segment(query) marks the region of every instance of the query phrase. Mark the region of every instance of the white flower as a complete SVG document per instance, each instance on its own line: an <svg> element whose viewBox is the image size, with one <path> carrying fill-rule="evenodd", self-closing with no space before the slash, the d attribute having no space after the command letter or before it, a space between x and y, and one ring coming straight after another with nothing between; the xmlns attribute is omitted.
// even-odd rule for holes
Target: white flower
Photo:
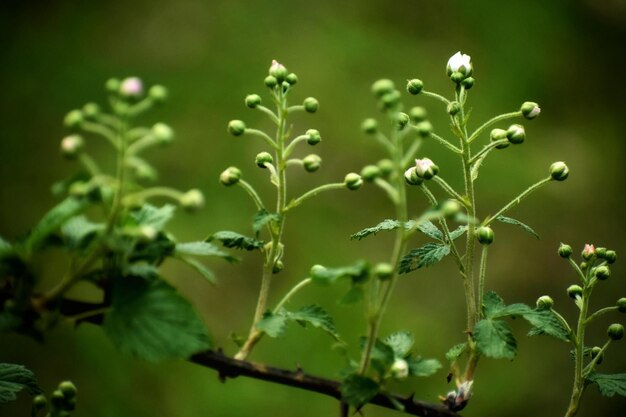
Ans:
<svg viewBox="0 0 626 417"><path fill-rule="evenodd" d="M447 65L447 70L449 75L454 72L460 72L465 75L471 74L472 70L471 58L468 54L463 54L459 51L450 58Z"/></svg>
<svg viewBox="0 0 626 417"><path fill-rule="evenodd" d="M135 97L140 96L143 92L143 84L141 80L137 77L130 77L123 80L120 87L120 92L124 95L131 97Z"/></svg>
<svg viewBox="0 0 626 417"><path fill-rule="evenodd" d="M428 158L421 159L416 159L415 171L418 176L425 179L429 179L436 175L438 171L438 167L434 163L433 161Z"/></svg>
<svg viewBox="0 0 626 417"><path fill-rule="evenodd" d="M407 361L403 359L396 359L393 364L391 368L391 372L392 376L398 379L402 379L406 378L409 374L409 367Z"/></svg>

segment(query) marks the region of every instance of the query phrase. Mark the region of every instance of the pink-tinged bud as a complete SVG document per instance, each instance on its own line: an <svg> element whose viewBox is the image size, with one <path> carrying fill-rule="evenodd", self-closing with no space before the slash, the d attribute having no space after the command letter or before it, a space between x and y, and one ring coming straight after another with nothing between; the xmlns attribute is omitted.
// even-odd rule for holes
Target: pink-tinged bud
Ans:
<svg viewBox="0 0 626 417"><path fill-rule="evenodd" d="M286 67L275 60L273 60L269 70L269 75L270 75L274 77L279 81L281 82L285 79L288 74Z"/></svg>
<svg viewBox="0 0 626 417"><path fill-rule="evenodd" d="M582 258L586 260L588 260L592 258L595 254L595 248L593 244L585 244L584 248L582 252Z"/></svg>
<svg viewBox="0 0 626 417"><path fill-rule="evenodd" d="M132 97L137 97L143 94L143 84L140 78L136 77L130 77L123 80L120 86L120 93L125 96Z"/></svg>
<svg viewBox="0 0 626 417"><path fill-rule="evenodd" d="M435 176L438 172L439 168L435 165L433 161L428 158L421 159L416 159L415 171L418 176L425 179L430 179Z"/></svg>

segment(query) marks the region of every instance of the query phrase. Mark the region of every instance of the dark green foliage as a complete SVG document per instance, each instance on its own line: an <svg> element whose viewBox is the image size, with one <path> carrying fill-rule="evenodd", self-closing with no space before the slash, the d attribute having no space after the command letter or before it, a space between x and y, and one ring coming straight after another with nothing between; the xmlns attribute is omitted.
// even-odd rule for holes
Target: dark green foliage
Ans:
<svg viewBox="0 0 626 417"><path fill-rule="evenodd" d="M368 236L376 234L381 231L388 231L397 229L403 226L407 231L415 228L417 223L414 221L410 221L403 223L397 220L386 219L378 224L376 226L364 229L350 236L350 240L360 240Z"/></svg>
<svg viewBox="0 0 626 417"><path fill-rule="evenodd" d="M291 321L296 322L304 327L309 325L322 330L329 334L334 338L340 340L336 327L332 318L322 307L315 305L307 305L293 312L282 309L275 313L269 311L265 313L263 319L257 324L257 328L272 337L278 337L282 335L286 328L287 324Z"/></svg>
<svg viewBox="0 0 626 417"><path fill-rule="evenodd" d="M270 213L265 210L261 210L256 213L253 220L252 229L256 236L258 236L261 230L268 224L272 227L274 225L279 223L282 217L277 213Z"/></svg>
<svg viewBox="0 0 626 417"><path fill-rule="evenodd" d="M350 374L343 382L340 389L343 401L354 407L359 407L369 402L380 391L380 385L375 381L367 377L356 374Z"/></svg>
<svg viewBox="0 0 626 417"><path fill-rule="evenodd" d="M49 236L55 232L69 219L87 208L90 203L85 199L72 197L68 197L49 211L32 230L26 242L26 246L29 251L36 250L40 248Z"/></svg>
<svg viewBox="0 0 626 417"><path fill-rule="evenodd" d="M513 335L510 327L506 322L499 320L483 319L478 322L474 328L473 334L476 341L476 344L481 353L488 357L499 359L500 358L513 359L517 353L517 343Z"/></svg>
<svg viewBox="0 0 626 417"><path fill-rule="evenodd" d="M407 273L423 267L431 266L437 263L450 253L450 248L447 244L432 243L428 243L423 246L412 250L400 260L399 269L399 274Z"/></svg>
<svg viewBox="0 0 626 417"><path fill-rule="evenodd" d="M614 374L602 374L593 372L586 378L586 382L596 384L601 394L605 396L612 397L616 394L623 396L626 396L626 373Z"/></svg>
<svg viewBox="0 0 626 417"><path fill-rule="evenodd" d="M33 373L21 365L4 363L0 363L0 404L6 403L10 401L16 400L18 392L25 388L28 390L31 395L36 395L42 392Z"/></svg>
<svg viewBox="0 0 626 417"><path fill-rule="evenodd" d="M229 248L244 249L250 251L255 250L262 249L264 245L264 242L256 239L245 236L235 232L229 231L221 231L215 233L208 238L207 241L208 242L216 240L222 243L225 247Z"/></svg>

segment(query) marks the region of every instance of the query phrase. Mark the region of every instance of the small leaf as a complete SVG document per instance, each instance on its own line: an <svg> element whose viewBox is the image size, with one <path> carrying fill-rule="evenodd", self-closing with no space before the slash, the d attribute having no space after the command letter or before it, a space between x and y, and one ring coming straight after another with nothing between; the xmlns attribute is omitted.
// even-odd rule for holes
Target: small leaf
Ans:
<svg viewBox="0 0 626 417"><path fill-rule="evenodd" d="M468 226L467 225L464 225L460 226L456 229L450 232L450 237L451 235L452 240L455 240L461 236L468 230Z"/></svg>
<svg viewBox="0 0 626 417"><path fill-rule="evenodd" d="M250 251L255 250L262 249L264 245L264 242L256 239L245 236L235 232L229 231L221 231L215 233L208 238L207 242L214 240L221 242L225 247L229 248L244 249Z"/></svg>
<svg viewBox="0 0 626 417"><path fill-rule="evenodd" d="M417 358L411 358L407 360L409 367L409 375L421 377L427 377L432 375L442 368L442 364L438 360L434 359L424 359L419 357Z"/></svg>
<svg viewBox="0 0 626 417"><path fill-rule="evenodd" d="M294 312L287 312L286 316L289 319L295 321L304 326L308 324L312 326L320 329L328 333L333 337L338 340L340 339L332 318L322 307L315 305L308 305Z"/></svg>
<svg viewBox="0 0 626 417"><path fill-rule="evenodd" d="M419 223L416 227L419 231L436 240L442 241L443 235L441 231L430 221L426 220Z"/></svg>
<svg viewBox="0 0 626 417"><path fill-rule="evenodd" d="M277 224L280 222L281 218L280 214L276 213L270 213L266 210L263 209L258 212L255 215L252 226L253 231L257 237L263 228L269 223L273 223Z"/></svg>
<svg viewBox="0 0 626 417"><path fill-rule="evenodd" d="M503 216L499 216L494 219L501 222L518 226L538 239L540 239L540 236L529 226L515 219Z"/></svg>
<svg viewBox="0 0 626 417"><path fill-rule="evenodd" d="M510 327L505 321L499 320L484 319L479 321L475 326L473 334L478 348L485 356L498 359L498 358L513 359L517 353L517 343L513 335Z"/></svg>
<svg viewBox="0 0 626 417"><path fill-rule="evenodd" d="M400 358L404 358L409 354L414 343L414 338L410 332L406 331L400 331L392 334L386 338L384 342L393 349L395 356Z"/></svg>
<svg viewBox="0 0 626 417"><path fill-rule="evenodd" d="M534 309L522 315L533 327L528 334L529 336L538 335L548 335L564 341L570 341L570 335L567 329L552 310L540 310Z"/></svg>
<svg viewBox="0 0 626 417"><path fill-rule="evenodd" d="M29 250L33 250L38 249L49 235L57 231L67 220L81 212L87 208L89 204L87 200L72 197L68 197L49 211L39 222L33 229L27 240L26 245Z"/></svg>
<svg viewBox="0 0 626 417"><path fill-rule="evenodd" d="M466 351L468 346L466 341L465 343L461 343L454 346L445 354L446 359L450 362L454 362Z"/></svg>
<svg viewBox="0 0 626 417"><path fill-rule="evenodd" d="M207 256L215 256L223 258L229 262L234 263L238 261L238 259L211 243L198 241L199 242L194 242L182 243L176 244L175 249L176 253L184 255Z"/></svg>
<svg viewBox="0 0 626 417"><path fill-rule="evenodd" d="M395 354L392 347L377 339L372 347L370 359L371 365L381 377L387 374L395 359ZM367 337L360 337L360 345L362 354L364 353L367 343Z"/></svg>
<svg viewBox="0 0 626 417"><path fill-rule="evenodd" d="M154 227L158 230L162 230L165 225L173 216L175 211L175 207L171 205L165 205L159 208L156 207L149 204L144 204L141 208L135 211L131 212L131 217L136 223L139 226L145 225Z"/></svg>
<svg viewBox="0 0 626 417"><path fill-rule="evenodd" d="M318 266L314 266L311 270L311 277L313 281L319 284L327 285L335 283L339 279L346 278L350 278L353 284L364 282L369 278L369 264L364 261L358 261L354 264L349 266L334 268L327 268L320 265Z"/></svg>
<svg viewBox="0 0 626 417"><path fill-rule="evenodd" d="M419 248L411 250L408 254L403 256L400 261L399 270L399 274L407 273L423 267L431 266L437 263L450 253L450 248L447 244L432 243L428 243Z"/></svg>
<svg viewBox="0 0 626 417"><path fill-rule="evenodd" d="M151 279L158 278L159 274L158 268L156 265L150 264L143 262L139 262L126 265L124 271L125 276L131 276L140 277L146 279Z"/></svg>
<svg viewBox="0 0 626 417"><path fill-rule="evenodd" d="M593 383L597 385L600 392L603 396L612 397L616 394L623 396L626 396L626 373L614 374L603 374L592 372L586 379L589 383Z"/></svg>
<svg viewBox="0 0 626 417"><path fill-rule="evenodd" d="M286 328L287 324L287 317L282 314L275 314L269 311L264 314L264 315L262 320L257 323L256 328L261 331L265 332L268 336L276 338L281 336L284 332Z"/></svg>
<svg viewBox="0 0 626 417"><path fill-rule="evenodd" d="M368 236L376 234L381 231L388 231L397 229L404 226L405 230L409 230L417 226L415 221L409 221L404 223L397 220L386 219L380 223L373 227L367 228L360 231L350 236L350 240L360 240Z"/></svg>
<svg viewBox="0 0 626 417"><path fill-rule="evenodd" d="M471 169L471 181L473 182L478 178L479 174L479 170L487 155L487 154L482 155L477 161L475 161Z"/></svg>
<svg viewBox="0 0 626 417"><path fill-rule="evenodd" d="M103 232L106 226L102 223L91 223L84 215L80 215L71 218L62 225L61 232L67 241L69 248L81 249L86 247L98 233Z"/></svg>
<svg viewBox="0 0 626 417"><path fill-rule="evenodd" d="M217 280L213 272L210 270L203 264L199 261L195 259L186 257L178 257L178 259L185 263L194 269L208 281L212 284L216 284Z"/></svg>
<svg viewBox="0 0 626 417"><path fill-rule="evenodd" d="M354 407L360 407L366 404L379 393L380 387L377 382L367 377L356 374L351 374L342 382L340 389L343 401Z"/></svg>
<svg viewBox="0 0 626 417"><path fill-rule="evenodd" d="M17 393L25 388L29 391L31 395L36 395L41 393L42 391L38 384L33 372L21 365L4 363L0 363L0 404L6 403L17 399Z"/></svg>
<svg viewBox="0 0 626 417"><path fill-rule="evenodd" d="M105 316L103 327L106 334L120 351L134 355L153 362L173 358L186 358L193 354L211 347L209 337L203 323L189 302L176 292L173 287L161 280L148 281L130 276L115 281L113 286L111 310Z"/></svg>

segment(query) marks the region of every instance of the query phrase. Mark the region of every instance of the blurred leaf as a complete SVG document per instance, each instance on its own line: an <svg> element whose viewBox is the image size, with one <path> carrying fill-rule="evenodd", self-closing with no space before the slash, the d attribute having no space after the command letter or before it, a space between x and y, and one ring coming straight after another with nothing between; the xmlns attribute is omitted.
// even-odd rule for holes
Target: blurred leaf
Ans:
<svg viewBox="0 0 626 417"><path fill-rule="evenodd" d="M410 272L423 267L431 266L437 263L450 253L450 248L447 244L432 243L428 243L423 246L412 250L401 258L399 266L399 273L401 274Z"/></svg>
<svg viewBox="0 0 626 417"><path fill-rule="evenodd" d="M75 249L83 249L88 246L88 245L97 234L105 230L105 224L101 223L93 223L88 220L86 216L80 215L71 218L62 225L61 232L65 238L70 248Z"/></svg>
<svg viewBox="0 0 626 417"><path fill-rule="evenodd" d="M7 241L0 237L0 258L2 258L13 253L13 246Z"/></svg>
<svg viewBox="0 0 626 417"><path fill-rule="evenodd" d="M499 216L494 220L501 221L499 222L510 224L518 226L538 239L540 239L540 236L529 226L515 219L503 216Z"/></svg>
<svg viewBox="0 0 626 417"><path fill-rule="evenodd" d="M353 283L358 283L365 282L369 277L369 264L366 262L361 260L349 266L334 268L327 268L320 265L314 266L311 270L311 277L314 282L327 285L335 283L338 279L345 278L350 278Z"/></svg>
<svg viewBox="0 0 626 417"><path fill-rule="evenodd" d="M158 230L162 230L167 222L173 217L175 211L175 207L171 205L165 205L159 208L156 207L149 204L145 204L139 209L130 213L131 217L136 223L138 225L152 226Z"/></svg>
<svg viewBox="0 0 626 417"><path fill-rule="evenodd" d="M570 341L570 336L568 330L561 322L552 310L535 310L537 309L526 312L523 316L533 327L528 334L529 336L538 335L548 335L564 341Z"/></svg>
<svg viewBox="0 0 626 417"><path fill-rule="evenodd" d="M216 284L217 280L213 272L210 270L203 264L199 261L195 259L186 257L178 257L179 261L180 260L194 269L208 281L212 284Z"/></svg>
<svg viewBox="0 0 626 417"><path fill-rule="evenodd" d="M186 358L193 354L211 347L209 336L203 323L189 302L180 295L168 284L160 280L149 281L129 276L115 281L113 286L111 311L106 314L103 326L105 333L119 350L153 362L173 358Z"/></svg>
<svg viewBox="0 0 626 417"><path fill-rule="evenodd" d="M593 383L597 385L600 392L603 396L612 397L616 394L623 396L626 396L626 373L614 374L602 374L593 372L585 379L589 383Z"/></svg>
<svg viewBox="0 0 626 417"><path fill-rule="evenodd" d="M350 288L339 301L338 303L343 305L347 305L354 304L360 302L364 298L364 294L362 286L358 285L352 285Z"/></svg>
<svg viewBox="0 0 626 417"><path fill-rule="evenodd" d="M207 237L207 242L214 240L220 241L225 247L229 248L244 249L250 251L260 249L262 249L264 245L264 242L256 239L245 236L235 232L229 231L221 231L215 233L208 238Z"/></svg>
<svg viewBox="0 0 626 417"><path fill-rule="evenodd" d="M49 211L39 222L33 229L26 242L26 246L30 251L39 249L48 236L56 231L69 219L87 208L89 204L87 200L72 197L68 197Z"/></svg>
<svg viewBox="0 0 626 417"><path fill-rule="evenodd" d="M194 242L182 243L176 244L175 249L176 253L185 255L208 256L215 256L220 257L232 263L239 261L237 258L222 250L215 245L207 242L197 241L199 242Z"/></svg>
<svg viewBox="0 0 626 417"><path fill-rule="evenodd" d="M438 360L434 359L424 359L419 357L417 358L410 358L406 360L409 366L409 375L420 377L427 377L432 375L442 368L442 364Z"/></svg>
<svg viewBox="0 0 626 417"><path fill-rule="evenodd" d="M275 314L268 310L264 315L262 320L257 323L256 328L261 331L265 332L268 336L276 338L281 336L284 332L286 328L288 319L285 315L281 314Z"/></svg>
<svg viewBox="0 0 626 417"><path fill-rule="evenodd" d="M280 222L281 218L280 214L276 213L270 213L266 210L263 209L256 213L253 220L252 229L257 237L260 232L268 223L272 222L276 223Z"/></svg>
<svg viewBox="0 0 626 417"><path fill-rule="evenodd" d="M318 328L326 332L336 339L341 340L337 332L336 327L331 316L321 307L316 305L309 305L292 312L282 309L275 314L271 312L266 312L262 320L257 325L257 329L262 330L272 337L278 337L283 333L289 321L294 321L304 327L308 325Z"/></svg>
<svg viewBox="0 0 626 417"><path fill-rule="evenodd" d="M467 342L466 342L455 345L445 354L446 359L450 362L455 362L466 350L468 346Z"/></svg>
<svg viewBox="0 0 626 417"><path fill-rule="evenodd" d="M450 237L453 239L451 240L455 240L461 236L467 231L468 227L467 225L464 225L460 226L456 229L450 232Z"/></svg>
<svg viewBox="0 0 626 417"><path fill-rule="evenodd" d="M173 255L175 250L175 243L168 238L164 233L160 233L154 240L147 242L139 242L133 247L128 257L130 262L145 261L149 263L160 262L165 258Z"/></svg>
<svg viewBox="0 0 626 417"><path fill-rule="evenodd" d="M410 332L406 331L400 331L402 332L397 332L390 335L384 340L385 344L391 347L396 357L403 358L409 354L414 343L414 337Z"/></svg>
<svg viewBox="0 0 626 417"><path fill-rule="evenodd" d="M392 347L381 341L376 339L372 347L370 358L371 365L381 377L385 376L395 360L395 353ZM367 344L367 337L360 337L360 343L361 353L364 354Z"/></svg>
<svg viewBox="0 0 626 417"><path fill-rule="evenodd" d="M517 343L513 335L510 326L504 321L500 320L482 319L474 327L473 335L476 341L476 344L481 353L488 357L499 359L500 358L513 359L517 353Z"/></svg>
<svg viewBox="0 0 626 417"><path fill-rule="evenodd" d="M17 399L16 394L20 391L25 388L29 391L31 395L36 395L41 393L42 391L38 384L33 372L21 365L4 363L0 363L0 404L6 403Z"/></svg>
<svg viewBox="0 0 626 417"><path fill-rule="evenodd" d="M159 272L157 266L143 262L139 262L126 265L124 272L125 276L131 276L140 277L146 279L151 279L158 278Z"/></svg>
<svg viewBox="0 0 626 417"><path fill-rule="evenodd" d="M380 223L373 227L367 228L360 231L350 236L350 240L360 240L364 238L373 234L376 234L381 231L385 231L394 230L399 228L403 226L405 230L409 230L417 226L415 221L410 221L403 223L397 220L386 219Z"/></svg>
<svg viewBox="0 0 626 417"><path fill-rule="evenodd" d="M369 402L372 398L376 396L380 388L379 384L370 378L356 374L350 374L343 382L340 388L343 401L354 407L359 407Z"/></svg>
<svg viewBox="0 0 626 417"><path fill-rule="evenodd" d="M427 220L417 224L416 228L423 233L432 238L441 241L443 240L443 234L431 221Z"/></svg>

